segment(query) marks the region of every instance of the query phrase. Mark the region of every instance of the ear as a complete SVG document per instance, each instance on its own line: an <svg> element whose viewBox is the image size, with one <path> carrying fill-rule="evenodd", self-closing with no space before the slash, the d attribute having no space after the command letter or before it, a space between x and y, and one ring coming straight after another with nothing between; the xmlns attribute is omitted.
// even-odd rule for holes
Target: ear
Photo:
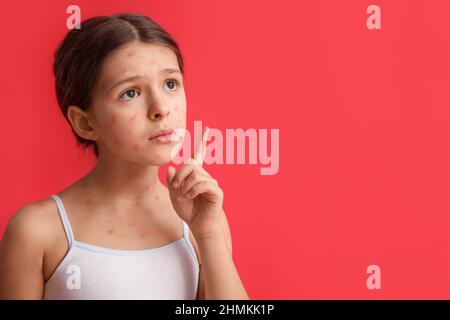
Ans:
<svg viewBox="0 0 450 320"><path fill-rule="evenodd" d="M84 139L96 141L98 138L98 134L96 130L95 122L93 121L92 117L89 113L84 111L79 107L74 105L70 105L67 110L67 116L70 122L72 127L77 134Z"/></svg>

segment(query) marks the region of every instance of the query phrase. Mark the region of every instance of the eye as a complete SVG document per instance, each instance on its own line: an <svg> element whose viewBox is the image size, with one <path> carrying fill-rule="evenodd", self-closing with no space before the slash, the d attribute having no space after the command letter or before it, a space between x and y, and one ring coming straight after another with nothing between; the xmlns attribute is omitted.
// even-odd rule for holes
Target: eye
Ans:
<svg viewBox="0 0 450 320"><path fill-rule="evenodd" d="M165 83L167 86L168 84L169 91L174 91L177 87L178 84L179 86L179 81L175 79L168 79Z"/></svg>
<svg viewBox="0 0 450 320"><path fill-rule="evenodd" d="M132 88L125 91L125 92L120 95L120 99L123 100L128 101L138 96L138 91L134 88Z"/></svg>

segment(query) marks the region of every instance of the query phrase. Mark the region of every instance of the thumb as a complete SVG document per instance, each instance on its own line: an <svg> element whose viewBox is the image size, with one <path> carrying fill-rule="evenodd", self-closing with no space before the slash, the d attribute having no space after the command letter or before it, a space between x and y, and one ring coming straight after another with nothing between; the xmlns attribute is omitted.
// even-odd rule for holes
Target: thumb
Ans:
<svg viewBox="0 0 450 320"><path fill-rule="evenodd" d="M173 166L169 166L167 170L167 181L169 188L171 185L171 184L176 172L176 170Z"/></svg>

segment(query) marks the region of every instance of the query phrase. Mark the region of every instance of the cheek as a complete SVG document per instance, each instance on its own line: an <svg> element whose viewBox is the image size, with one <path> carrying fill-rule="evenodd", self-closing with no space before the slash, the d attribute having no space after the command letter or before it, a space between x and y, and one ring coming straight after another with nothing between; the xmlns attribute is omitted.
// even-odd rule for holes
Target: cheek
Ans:
<svg viewBox="0 0 450 320"><path fill-rule="evenodd" d="M179 126L182 126L185 120L186 114L185 108L181 107L178 105L179 106L174 106L173 111L175 115L176 120L176 124Z"/></svg>
<svg viewBox="0 0 450 320"><path fill-rule="evenodd" d="M119 147L123 145L121 144L123 144L121 139L119 137L115 136L114 139L114 141Z"/></svg>
<svg viewBox="0 0 450 320"><path fill-rule="evenodd" d="M135 125L135 121L137 118L137 114L135 114L130 117L124 117L117 114L113 114L108 117L107 122L103 126L106 134L111 136L114 143L118 146L123 146L127 136L132 132ZM133 146L134 150L139 150L139 145Z"/></svg>
<svg viewBox="0 0 450 320"><path fill-rule="evenodd" d="M136 114L134 115L133 116L129 118L129 124L132 125L133 125L133 124L136 119L137 115Z"/></svg>
<svg viewBox="0 0 450 320"><path fill-rule="evenodd" d="M127 133L130 133L132 130L134 126L136 118L137 118L137 115L136 114L134 115L128 119L127 126L127 130L126 128Z"/></svg>
<svg viewBox="0 0 450 320"><path fill-rule="evenodd" d="M110 131L115 127L117 120L117 114L113 114L109 116L106 116L106 121L101 124L101 126L104 130L109 131Z"/></svg>

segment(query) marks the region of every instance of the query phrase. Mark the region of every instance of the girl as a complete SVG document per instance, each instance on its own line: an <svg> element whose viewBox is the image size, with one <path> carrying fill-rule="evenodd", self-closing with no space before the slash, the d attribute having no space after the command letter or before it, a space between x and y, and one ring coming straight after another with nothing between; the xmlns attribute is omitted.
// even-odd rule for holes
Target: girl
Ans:
<svg viewBox="0 0 450 320"><path fill-rule="evenodd" d="M233 262L230 232L226 216L222 208L223 194L217 182L202 166L202 155L206 146L207 127L203 132L202 152L197 152L192 162L183 164L178 171L171 165L167 171L167 188L158 178L159 166L170 162L177 141L173 139L175 130L184 129L186 122L186 100L183 85L183 60L177 44L166 31L148 17L136 14L118 14L92 18L82 22L80 29L72 29L66 36L55 53L54 71L58 104L69 123L79 145L92 148L96 156L96 166L88 174L58 193L46 199L29 204L20 209L9 222L0 246L0 298L15 299L249 299Z"/></svg>

